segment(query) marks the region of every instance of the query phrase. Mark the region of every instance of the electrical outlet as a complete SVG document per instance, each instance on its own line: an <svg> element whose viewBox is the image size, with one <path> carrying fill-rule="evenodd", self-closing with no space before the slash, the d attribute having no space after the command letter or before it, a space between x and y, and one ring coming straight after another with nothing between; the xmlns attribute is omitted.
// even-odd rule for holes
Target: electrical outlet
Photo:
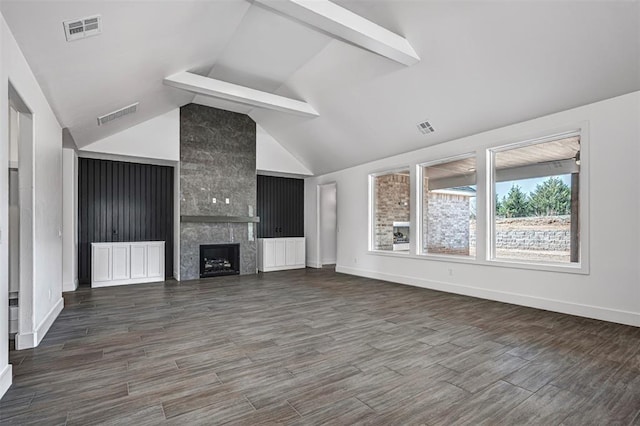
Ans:
<svg viewBox="0 0 640 426"><path fill-rule="evenodd" d="M449 276L453 276L453 269L451 268L449 268L448 271Z"/></svg>
<svg viewBox="0 0 640 426"><path fill-rule="evenodd" d="M217 199L215 198L216 197L212 198L212 203L215 204L217 203Z"/></svg>
<svg viewBox="0 0 640 426"><path fill-rule="evenodd" d="M229 198L225 198L225 202L226 204L230 204L230 199Z"/></svg>
<svg viewBox="0 0 640 426"><path fill-rule="evenodd" d="M357 257L354 257L353 261L355 265L356 263L357 265L357 260L358 262Z"/></svg>

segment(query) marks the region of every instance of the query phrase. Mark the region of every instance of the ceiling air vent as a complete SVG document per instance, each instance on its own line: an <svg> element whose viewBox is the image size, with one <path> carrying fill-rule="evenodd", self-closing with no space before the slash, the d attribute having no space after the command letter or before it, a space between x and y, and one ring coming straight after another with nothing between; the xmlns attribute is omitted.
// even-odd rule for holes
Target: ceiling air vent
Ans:
<svg viewBox="0 0 640 426"><path fill-rule="evenodd" d="M133 104L107 114L97 118L98 124L100 126L108 123L125 115L131 114L136 112L139 102Z"/></svg>
<svg viewBox="0 0 640 426"><path fill-rule="evenodd" d="M417 124L417 126L418 130L423 134L427 134L431 133L435 131L433 127L428 120L423 122Z"/></svg>
<svg viewBox="0 0 640 426"><path fill-rule="evenodd" d="M100 34L101 32L101 16L98 15L88 17L72 20L64 21L63 24L67 41L72 41Z"/></svg>

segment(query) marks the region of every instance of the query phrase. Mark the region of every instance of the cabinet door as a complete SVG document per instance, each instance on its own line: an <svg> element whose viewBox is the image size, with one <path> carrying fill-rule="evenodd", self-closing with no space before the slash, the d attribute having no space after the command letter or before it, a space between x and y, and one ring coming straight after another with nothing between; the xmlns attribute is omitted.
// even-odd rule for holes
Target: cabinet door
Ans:
<svg viewBox="0 0 640 426"><path fill-rule="evenodd" d="M132 243L130 247L130 259L131 279L145 278L147 275L147 243Z"/></svg>
<svg viewBox="0 0 640 426"><path fill-rule="evenodd" d="M112 257L113 261L112 274L113 280L125 280L130 278L130 264L129 245L114 244L112 250Z"/></svg>
<svg viewBox="0 0 640 426"><path fill-rule="evenodd" d="M263 239L263 256L264 268L273 268L276 264L276 260L275 256L276 252L275 247L275 240L271 239Z"/></svg>
<svg viewBox="0 0 640 426"><path fill-rule="evenodd" d="M286 239L275 239L275 266L277 267L281 266L285 266L286 262Z"/></svg>
<svg viewBox="0 0 640 426"><path fill-rule="evenodd" d="M147 277L151 278L155 278L160 277L164 275L164 245L161 243L148 243L147 248Z"/></svg>
<svg viewBox="0 0 640 426"><path fill-rule="evenodd" d="M298 265L306 265L305 244L305 240L304 238L300 238L295 240L295 259L296 257L295 264Z"/></svg>
<svg viewBox="0 0 640 426"><path fill-rule="evenodd" d="M286 265L289 266L294 266L296 263L296 239L286 239Z"/></svg>
<svg viewBox="0 0 640 426"><path fill-rule="evenodd" d="M95 282L112 281L112 245L99 245L101 246L94 245L92 248L92 281Z"/></svg>

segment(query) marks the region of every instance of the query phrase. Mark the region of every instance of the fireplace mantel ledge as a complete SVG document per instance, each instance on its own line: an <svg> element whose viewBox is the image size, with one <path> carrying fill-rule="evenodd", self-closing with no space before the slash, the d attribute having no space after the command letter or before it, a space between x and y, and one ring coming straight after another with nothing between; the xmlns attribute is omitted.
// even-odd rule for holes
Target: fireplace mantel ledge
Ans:
<svg viewBox="0 0 640 426"><path fill-rule="evenodd" d="M256 223L260 222L259 217L255 216L215 216L201 215L193 216L181 215L180 218L181 222L202 223Z"/></svg>

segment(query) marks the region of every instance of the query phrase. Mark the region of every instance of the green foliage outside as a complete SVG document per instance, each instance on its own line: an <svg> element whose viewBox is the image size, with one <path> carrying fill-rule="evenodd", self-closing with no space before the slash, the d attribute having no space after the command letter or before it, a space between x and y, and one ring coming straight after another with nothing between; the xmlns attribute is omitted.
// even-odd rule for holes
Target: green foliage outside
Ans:
<svg viewBox="0 0 640 426"><path fill-rule="evenodd" d="M500 201L496 194L496 214L501 217L553 216L558 215L566 215L570 214L571 202L571 189L559 178L552 177L535 186L537 187L532 193L528 195L523 192L520 186L514 184L505 197L504 195Z"/></svg>

